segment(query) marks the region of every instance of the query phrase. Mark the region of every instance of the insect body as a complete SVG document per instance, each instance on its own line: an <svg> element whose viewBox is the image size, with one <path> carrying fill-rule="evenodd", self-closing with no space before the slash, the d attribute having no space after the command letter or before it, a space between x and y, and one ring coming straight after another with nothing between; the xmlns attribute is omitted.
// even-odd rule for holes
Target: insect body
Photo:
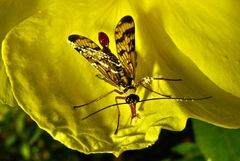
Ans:
<svg viewBox="0 0 240 161"><path fill-rule="evenodd" d="M200 98L173 98L169 95L162 94L156 91L151 88L151 82L154 80L179 81L180 79L157 78L149 77L145 77L135 82L135 76L137 64L137 54L135 50L135 26L133 18L130 16L125 16L120 20L115 29L115 36L116 46L118 57L113 54L109 48L109 38L105 33L101 32L99 34L99 43L101 44L102 48L101 48L94 42L86 37L74 34L69 36L68 39L74 48L88 60L91 64L93 66L99 70L102 75L97 75L97 77L117 88L113 90L86 104L78 106L74 106L74 108L79 108L90 104L97 101L114 92L116 92L123 96L117 96L115 99L116 103L103 108L81 119L85 119L105 109L113 106L117 106L118 112L118 118L117 127L115 131L115 135L118 131L119 125L120 112L118 106L124 104L129 104L131 111L131 120L137 116L136 111L136 103L141 102L159 99L167 99L190 100L199 100L208 98L210 97ZM135 94L136 90L139 86L141 86L155 93L165 97L141 100L137 94ZM117 103L117 99L125 99L125 103Z"/></svg>

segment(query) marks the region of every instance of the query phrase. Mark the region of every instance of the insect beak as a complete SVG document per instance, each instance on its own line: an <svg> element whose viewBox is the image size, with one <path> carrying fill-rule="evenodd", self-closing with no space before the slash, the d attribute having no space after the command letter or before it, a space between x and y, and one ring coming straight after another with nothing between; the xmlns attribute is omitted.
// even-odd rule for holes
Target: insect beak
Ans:
<svg viewBox="0 0 240 161"><path fill-rule="evenodd" d="M130 104L131 114L132 114L131 119L131 124L134 122L136 121L134 121L137 116L136 109L136 103L130 103L129 106Z"/></svg>

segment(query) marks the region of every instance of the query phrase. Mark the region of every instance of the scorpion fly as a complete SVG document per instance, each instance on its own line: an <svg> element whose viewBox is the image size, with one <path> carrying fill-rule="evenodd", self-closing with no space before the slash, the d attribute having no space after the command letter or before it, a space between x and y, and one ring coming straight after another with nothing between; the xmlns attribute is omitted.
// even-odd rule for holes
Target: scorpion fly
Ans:
<svg viewBox="0 0 240 161"><path fill-rule="evenodd" d="M69 36L68 39L73 48L76 50L85 58L91 63L91 65L98 69L101 74L96 76L102 80L115 87L113 90L85 104L72 107L75 109L86 106L90 104L100 100L111 93L115 92L124 96L119 96L115 97L116 104L109 105L90 114L81 119L83 120L99 112L111 107L116 106L118 110L117 125L114 133L117 134L119 128L120 114L119 106L125 104L129 104L131 112L131 121L137 116L136 107L136 103L141 102L163 99L188 100L201 100L206 99L211 97L197 98L175 98L168 95L162 94L156 91L151 88L151 83L153 80L180 81L181 79L158 78L150 77L144 77L137 81L135 81L135 76L137 64L137 54L135 50L135 26L133 18L130 16L125 16L120 20L115 29L115 39L116 45L117 57L113 54L109 48L109 38L104 32L100 32L98 36L99 42L101 44L102 48L101 48L94 42L88 38L80 35L74 34ZM139 86L141 86L152 92L162 96L164 97L140 100L139 96L135 94L136 90ZM125 103L117 103L117 99L125 99Z"/></svg>

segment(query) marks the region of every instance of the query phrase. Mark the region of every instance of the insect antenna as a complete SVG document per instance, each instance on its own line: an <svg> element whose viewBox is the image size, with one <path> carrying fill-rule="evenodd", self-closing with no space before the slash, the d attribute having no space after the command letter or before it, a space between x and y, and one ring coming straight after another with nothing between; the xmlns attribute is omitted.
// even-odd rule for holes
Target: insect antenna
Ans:
<svg viewBox="0 0 240 161"><path fill-rule="evenodd" d="M206 96L208 97L196 98L187 98L179 97L173 98L175 97L168 98L170 97L162 98L153 98L141 100L138 102L144 102L156 100L163 100L163 99L167 100L171 100L184 101L189 101L202 100L212 98L212 96Z"/></svg>
<svg viewBox="0 0 240 161"><path fill-rule="evenodd" d="M167 97L157 98L153 98L141 100L136 103L140 102L144 102L158 100L170 100L185 101L189 101L202 100L212 98L212 96L207 96L209 97L195 98L185 98L181 97L171 98ZM112 104L96 111L82 118L82 120L84 120L95 114L100 112L106 109L111 107L116 106L127 104L129 103L123 102L125 103L120 103Z"/></svg>
<svg viewBox="0 0 240 161"><path fill-rule="evenodd" d="M211 98L211 96L207 96L209 97L195 98L184 98L180 97L172 98L167 97L157 98L153 98L142 100L137 100L139 101L135 103L142 102L150 101L159 100L169 100L173 99L171 100L184 101L189 101L202 100ZM122 103L118 103L109 105L92 113L91 113L88 115L82 118L81 120L84 120L92 116L93 115L98 113L104 110L114 106L118 106L117 107L121 105L130 104L126 102ZM118 115L118 120L117 127L114 133L116 135L118 131L119 125L119 117ZM83 106L85 105L81 105L81 107ZM77 107L79 107L78 105ZM119 110L118 112L120 112Z"/></svg>

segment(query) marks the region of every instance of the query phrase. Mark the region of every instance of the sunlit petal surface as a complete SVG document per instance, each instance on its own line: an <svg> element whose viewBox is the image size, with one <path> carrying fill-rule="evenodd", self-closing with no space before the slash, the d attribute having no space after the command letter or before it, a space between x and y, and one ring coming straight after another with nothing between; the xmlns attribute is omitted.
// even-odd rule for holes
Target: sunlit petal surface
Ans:
<svg viewBox="0 0 240 161"><path fill-rule="evenodd" d="M33 14L37 12L38 9L43 8L44 8L45 3L46 4L44 0L40 1L22 0L2 0L0 3L0 34L0 42L2 43L3 40L8 32L15 26L19 23ZM1 86L0 91L0 103L5 104L7 104L11 106L15 106L17 105L15 101L15 99L12 92L8 77L7 77L5 68L2 59L0 61L0 82ZM2 44L0 47L0 52L2 49ZM50 4L50 2L47 3Z"/></svg>

